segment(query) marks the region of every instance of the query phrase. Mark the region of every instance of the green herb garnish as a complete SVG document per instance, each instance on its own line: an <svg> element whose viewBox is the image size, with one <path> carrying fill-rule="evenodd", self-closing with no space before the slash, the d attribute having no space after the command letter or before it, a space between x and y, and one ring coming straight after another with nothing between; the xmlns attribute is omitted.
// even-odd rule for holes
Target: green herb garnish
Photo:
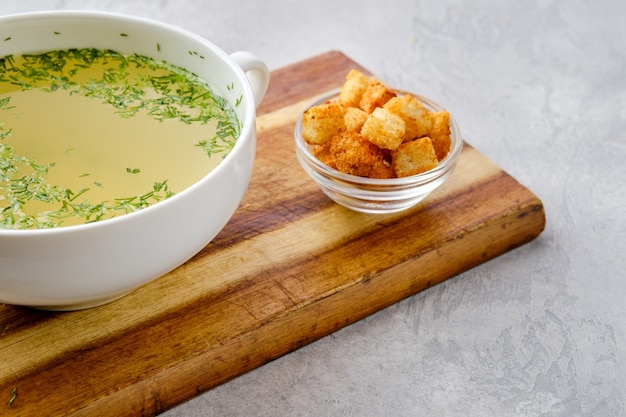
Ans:
<svg viewBox="0 0 626 417"><path fill-rule="evenodd" d="M18 388L14 387L11 392L11 396L8 402L8 405L11 406L12 406L13 402L16 400L17 396L17 389Z"/></svg>
<svg viewBox="0 0 626 417"><path fill-rule="evenodd" d="M199 138L197 145L209 156L220 154L224 156L233 148L242 127L226 98L218 96L202 79L182 68L141 55L124 55L115 51L86 48L51 51L40 54L28 54L17 57L9 55L0 58L0 82L22 90L38 89L45 92L66 91L71 94L95 99L112 106L120 117L129 118L140 112L147 114L157 121L174 120L187 124L217 122L216 134L211 138ZM91 222L138 210L174 195L174 191L168 189L167 180L153 184L152 189L140 195L100 202L89 202L88 197L89 187L76 191L49 183L46 178L54 163L42 164L26 156L16 154L11 146L3 141L13 133L5 112L13 109L9 96L0 97L0 228L26 229L31 228L45 228L61 226L66 219L77 218ZM32 201L51 203L55 209L34 215L26 214L25 206ZM81 79L81 74L97 64L105 67L100 78ZM134 69L148 68L156 71L154 76L138 76L129 83L129 72ZM126 173L139 174L141 169L128 167ZM93 186L102 187L100 182L94 181ZM64 152L69 155L74 149L69 148ZM234 105L241 104L241 96ZM189 50L193 56L199 53ZM85 172L80 177L91 175ZM162 46L157 43L157 51ZM234 88L232 83L227 89ZM129 36L121 32L120 36Z"/></svg>

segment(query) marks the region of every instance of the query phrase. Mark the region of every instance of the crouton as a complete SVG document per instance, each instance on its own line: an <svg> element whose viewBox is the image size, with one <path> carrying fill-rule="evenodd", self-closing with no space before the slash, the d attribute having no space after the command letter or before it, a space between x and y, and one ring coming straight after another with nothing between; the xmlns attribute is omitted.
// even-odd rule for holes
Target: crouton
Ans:
<svg viewBox="0 0 626 417"><path fill-rule="evenodd" d="M387 157L387 153L373 144L356 132L347 132L333 137L330 142L330 152L334 157L334 162L337 169L344 173L357 176L373 178L390 178L394 176L393 170Z"/></svg>
<svg viewBox="0 0 626 417"><path fill-rule="evenodd" d="M446 111L431 111L416 97L409 94L398 95L379 81L369 77L357 70L350 70L336 102L329 101L306 110L302 119L302 137L312 146L312 154L323 163L346 174L372 178L392 178L416 175L434 169L450 152L451 142L450 114Z"/></svg>
<svg viewBox="0 0 626 417"><path fill-rule="evenodd" d="M344 132L346 129L344 118L344 109L337 103L328 102L309 108L304 112L302 122L302 136L307 143L320 145L328 141L332 136Z"/></svg>
<svg viewBox="0 0 626 417"><path fill-rule="evenodd" d="M401 117L393 113L386 109L379 107L374 110L368 117L361 130L361 135L380 148L391 150L397 149L403 141L405 132L405 124Z"/></svg>
<svg viewBox="0 0 626 417"><path fill-rule="evenodd" d="M372 113L377 107L381 107L388 101L397 95L394 91L389 89L383 84L377 80L373 80L368 86L366 90L363 93L359 105L361 109L368 113Z"/></svg>
<svg viewBox="0 0 626 417"><path fill-rule="evenodd" d="M430 112L426 108L417 98L407 94L402 96L391 98L383 107L395 114L399 115L405 122L405 142L413 139L428 135L430 131L432 123Z"/></svg>
<svg viewBox="0 0 626 417"><path fill-rule="evenodd" d="M316 145L311 149L312 153L318 160L332 168L337 169L334 156L330 150L330 146L332 139L321 145Z"/></svg>
<svg viewBox="0 0 626 417"><path fill-rule="evenodd" d="M349 132L360 132L361 129L365 122L368 117L368 114L359 108L355 107L349 107L345 109L345 114L344 118L346 126L346 130Z"/></svg>
<svg viewBox="0 0 626 417"><path fill-rule="evenodd" d="M430 138L424 137L403 143L396 151L392 152L392 166L397 177L403 177L420 174L436 167L438 163L436 154Z"/></svg>
<svg viewBox="0 0 626 417"><path fill-rule="evenodd" d="M432 125L429 131L429 137L431 138L437 157L439 161L443 160L449 152L451 147L450 113L444 110L445 111L431 112Z"/></svg>
<svg viewBox="0 0 626 417"><path fill-rule="evenodd" d="M353 69L348 74L340 92L338 102L345 107L358 107L363 94L368 87L371 81L369 77L357 70Z"/></svg>

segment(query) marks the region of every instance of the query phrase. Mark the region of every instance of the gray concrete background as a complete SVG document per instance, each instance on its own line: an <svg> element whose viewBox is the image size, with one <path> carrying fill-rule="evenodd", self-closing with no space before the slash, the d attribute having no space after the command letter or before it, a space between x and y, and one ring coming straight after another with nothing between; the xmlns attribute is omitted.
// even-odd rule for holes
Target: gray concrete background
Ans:
<svg viewBox="0 0 626 417"><path fill-rule="evenodd" d="M214 389L163 414L168 417L219 416L569 416L626 416L626 289L624 256L626 245L626 2L615 0L475 0L326 1L140 0L128 1L1 0L0 14L37 10L83 8L127 13L169 22L202 35L228 51L249 50L265 60L272 70L332 49L340 50L394 87L418 92L446 106L459 122L466 140L535 192L545 203L548 221L546 231L533 242L404 301Z"/></svg>

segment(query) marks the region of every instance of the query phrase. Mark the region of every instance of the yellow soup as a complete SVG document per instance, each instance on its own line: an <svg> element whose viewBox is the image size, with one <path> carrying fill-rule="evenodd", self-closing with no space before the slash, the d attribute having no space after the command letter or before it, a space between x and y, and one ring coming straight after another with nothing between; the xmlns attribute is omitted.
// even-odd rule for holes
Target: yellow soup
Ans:
<svg viewBox="0 0 626 417"><path fill-rule="evenodd" d="M241 127L231 106L204 82L184 69L138 55L125 56L113 51L82 49L76 50L51 51L44 54L0 57L0 227L18 229L57 227L101 220L137 210L163 200L193 184L215 167L233 146Z"/></svg>

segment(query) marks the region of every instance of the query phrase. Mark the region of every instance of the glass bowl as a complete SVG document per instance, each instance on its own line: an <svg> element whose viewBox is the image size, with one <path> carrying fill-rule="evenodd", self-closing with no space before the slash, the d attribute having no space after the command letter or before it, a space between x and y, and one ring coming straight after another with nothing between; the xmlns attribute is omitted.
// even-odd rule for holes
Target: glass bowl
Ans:
<svg viewBox="0 0 626 417"><path fill-rule="evenodd" d="M463 140L458 125L451 115L450 117L451 145L449 153L435 168L420 174L401 178L380 179L361 177L343 173L321 162L312 152L313 146L307 143L302 136L302 113L296 123L294 132L297 158L304 171L316 182L319 187L330 199L347 208L360 212L372 214L381 214L398 212L411 208L420 202L448 179L455 167L463 145ZM444 110L441 106L426 98L399 90L395 90L398 95L410 94L424 104L427 109L433 111ZM335 101L338 97L338 90L312 103L310 107L329 101Z"/></svg>

